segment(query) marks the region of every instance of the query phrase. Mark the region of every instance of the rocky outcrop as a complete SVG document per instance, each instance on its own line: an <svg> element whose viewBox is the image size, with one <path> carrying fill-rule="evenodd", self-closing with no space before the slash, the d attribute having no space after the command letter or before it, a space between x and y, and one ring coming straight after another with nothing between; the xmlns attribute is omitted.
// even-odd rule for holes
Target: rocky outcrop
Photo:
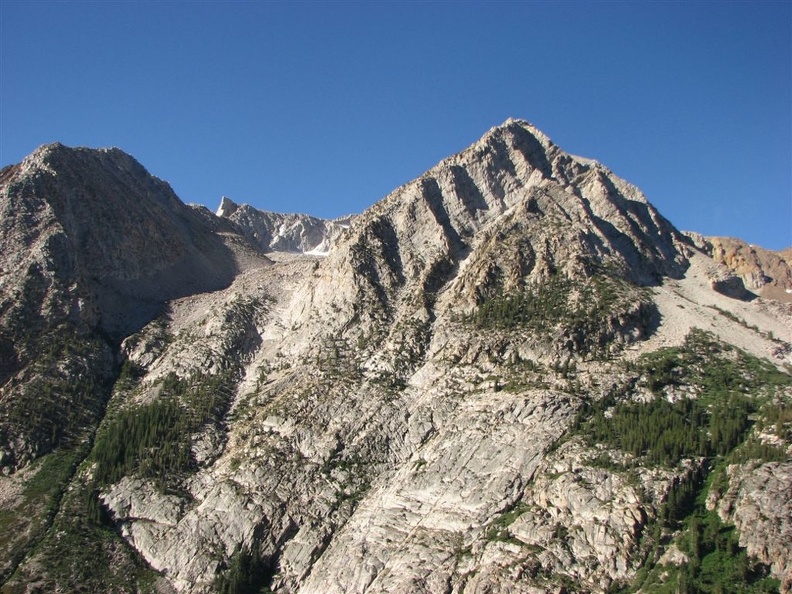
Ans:
<svg viewBox="0 0 792 594"><path fill-rule="evenodd" d="M715 261L725 266L743 281L745 289L766 298L770 298L785 302L792 302L792 270L789 263L789 249L782 252L774 252L745 242L739 239L724 237L705 237L696 233L687 233L694 243Z"/></svg>
<svg viewBox="0 0 792 594"><path fill-rule="evenodd" d="M781 581L781 592L792 592L792 551L788 545L792 540L792 499L789 495L792 484L792 462L759 464L733 465L728 468L729 487L722 496L708 503L717 510L722 519L734 524L740 532L740 543L751 554L770 566L774 575Z"/></svg>
<svg viewBox="0 0 792 594"><path fill-rule="evenodd" d="M747 289L745 283L744 279L738 276L734 272L722 266L715 269L710 273L709 278L710 286L712 290L734 299L749 301L757 296Z"/></svg>
<svg viewBox="0 0 792 594"><path fill-rule="evenodd" d="M248 205L239 206L227 197L223 197L217 211L217 216L230 220L237 224L241 232L264 252L280 252L303 253L315 255L326 255L333 245L348 227L354 216L349 216L331 220L326 220L303 214L285 214L259 210Z"/></svg>

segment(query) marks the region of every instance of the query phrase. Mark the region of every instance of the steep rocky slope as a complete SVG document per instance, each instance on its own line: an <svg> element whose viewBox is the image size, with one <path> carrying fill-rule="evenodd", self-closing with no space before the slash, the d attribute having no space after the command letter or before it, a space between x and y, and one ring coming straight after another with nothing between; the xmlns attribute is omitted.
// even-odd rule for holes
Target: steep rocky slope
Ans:
<svg viewBox="0 0 792 594"><path fill-rule="evenodd" d="M790 550L775 544L792 526L787 500L792 413L790 386L789 307L773 300L736 300L711 282L728 272L667 222L637 190L598 163L566 154L527 122L511 120L355 217L324 257L281 252L266 238L271 264L239 266L228 288L172 295L161 315L120 341L121 369L94 440L46 522L51 527L15 560L2 592L90 590L204 592L458 592L665 591L743 584L747 592L790 588ZM1 480L6 499L19 508L50 457ZM245 225L234 217L243 208L252 222L271 216L226 203L216 224L221 236Z"/></svg>
<svg viewBox="0 0 792 594"><path fill-rule="evenodd" d="M168 299L229 286L239 267L234 251L221 236L234 230L208 213L185 206L166 183L151 176L133 159L119 150L71 149L59 144L43 146L20 164L2 170L2 247L4 255L1 286L4 293L29 284L33 269L40 269L39 276L51 275L67 288L80 285L90 302L80 303L75 296L67 307L72 316L115 337L128 335L150 320Z"/></svg>
<svg viewBox="0 0 792 594"><path fill-rule="evenodd" d="M0 378L0 468L6 476L27 466L30 462L55 449L59 462L47 470L51 482L42 482L35 496L21 497L21 483L10 478L2 493L12 493L2 504L10 519L4 526L1 547L10 552L0 564L0 576L29 540L37 538L46 509L55 505L59 493L100 420L118 370L117 353L119 339L138 330L162 312L168 299L227 287L241 269L255 263L262 266L268 262L231 227L205 210L186 207L165 183L148 174L140 164L119 150L74 149L57 144L43 146L18 165L5 168L0 175Z"/></svg>

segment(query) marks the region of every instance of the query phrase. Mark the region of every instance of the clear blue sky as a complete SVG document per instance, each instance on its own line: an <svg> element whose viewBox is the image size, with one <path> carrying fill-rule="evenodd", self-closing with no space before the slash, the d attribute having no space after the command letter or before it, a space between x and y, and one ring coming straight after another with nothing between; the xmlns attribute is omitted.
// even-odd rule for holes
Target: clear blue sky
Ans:
<svg viewBox="0 0 792 594"><path fill-rule="evenodd" d="M152 173L170 182L183 201L203 203L214 211L222 195L268 210L305 212L326 217L360 211L512 116L530 120L568 152L597 159L638 186L675 226L714 235L733 235L776 250L792 244L792 2L288 2L57 2L0 0L0 165L18 162L40 144L57 140L69 145L117 146L132 154Z"/></svg>

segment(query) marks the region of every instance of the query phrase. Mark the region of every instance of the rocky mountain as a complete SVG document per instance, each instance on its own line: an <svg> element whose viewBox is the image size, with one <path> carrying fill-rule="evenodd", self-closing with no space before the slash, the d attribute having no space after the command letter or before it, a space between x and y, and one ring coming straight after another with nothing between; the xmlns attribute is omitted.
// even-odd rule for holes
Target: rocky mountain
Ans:
<svg viewBox="0 0 792 594"><path fill-rule="evenodd" d="M217 216L231 220L239 226L240 232L264 252L276 252L305 253L315 255L325 255L337 239L349 225L354 216L348 216L333 220L326 220L302 214L285 214L258 210L248 205L240 206L224 196L217 211Z"/></svg>
<svg viewBox="0 0 792 594"><path fill-rule="evenodd" d="M742 280L744 287L757 295L781 301L792 302L792 270L790 266L792 247L782 252L775 252L751 245L739 239L722 237L704 237L698 234L688 234L698 247L717 262L724 265Z"/></svg>
<svg viewBox="0 0 792 594"><path fill-rule="evenodd" d="M742 279L661 216L639 190L594 161L568 155L527 122L510 120L337 228L306 216L265 213L224 200L217 215L180 205L165 186L120 152L57 148L64 155L57 163L34 156L2 173L2 238L11 262L38 263L46 280L27 293L23 266L3 263L3 356L14 365L2 378L3 448L0 506L3 593L49 591L188 592L544 592L789 591L792 586L790 479L792 475L792 349L788 332L792 309L782 301L749 295ZM95 306L75 324L65 324L67 298L74 295ZM48 252L28 247L49 234L65 237ZM59 413L78 400L87 412L65 423ZM168 268L171 241L191 266ZM49 204L87 202L71 219ZM130 224L141 233L134 251L122 250ZM140 208L133 217L113 219L113 208ZM141 312L110 325L110 312ZM22 197L39 210L21 211ZM158 269L175 273L160 283ZM43 343L60 345L44 356Z"/></svg>

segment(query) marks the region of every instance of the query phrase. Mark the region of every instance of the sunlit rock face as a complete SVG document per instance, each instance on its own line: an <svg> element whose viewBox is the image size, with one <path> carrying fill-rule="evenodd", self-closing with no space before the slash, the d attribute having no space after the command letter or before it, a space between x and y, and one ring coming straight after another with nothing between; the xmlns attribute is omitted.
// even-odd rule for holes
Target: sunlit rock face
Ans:
<svg viewBox="0 0 792 594"><path fill-rule="evenodd" d="M354 217L353 215L332 220L327 220L303 214L287 214L263 211L247 205L239 206L227 197L223 197L216 214L237 224L241 233L264 252L282 252L313 255L326 255L335 242L349 226Z"/></svg>
<svg viewBox="0 0 792 594"><path fill-rule="evenodd" d="M263 212L224 198L216 214L182 205L166 186L121 152L48 147L3 174L2 244L10 251L3 273L4 316L41 294L62 305L34 310L44 330L71 314L89 341L76 360L103 380L80 426L87 437L77 465L65 475L52 524L29 524L38 537L11 543L29 556L8 557L4 578L12 592L83 587L133 592L152 586L170 592L421 592L604 592L620 587L668 588L708 545L693 552L685 521L696 498L739 529L739 545L748 549L755 579L778 579L788 590L790 551L767 542L789 532L787 461L789 450L789 377L780 371L792 352L780 330L792 317L784 303L719 290L713 280L737 277L661 216L638 190L596 162L567 154L526 121L510 120L357 216L335 221ZM30 442L11 413L25 402L5 396L34 380L33 357L7 342L2 355L20 363L3 379L6 443ZM13 514L25 509L24 465L50 451L73 451L74 438L28 452L25 463L7 464L2 503ZM82 574L54 558L78 558L77 544L91 540L91 552L108 571ZM37 263L39 285L20 271ZM729 431L710 419L729 419Z"/></svg>
<svg viewBox="0 0 792 594"><path fill-rule="evenodd" d="M792 302L792 270L789 265L792 258L792 249L779 252L770 251L758 246L748 244L740 239L724 237L705 237L696 233L686 233L698 247L717 262L728 268L733 274L741 279L745 289L759 296L785 302Z"/></svg>

